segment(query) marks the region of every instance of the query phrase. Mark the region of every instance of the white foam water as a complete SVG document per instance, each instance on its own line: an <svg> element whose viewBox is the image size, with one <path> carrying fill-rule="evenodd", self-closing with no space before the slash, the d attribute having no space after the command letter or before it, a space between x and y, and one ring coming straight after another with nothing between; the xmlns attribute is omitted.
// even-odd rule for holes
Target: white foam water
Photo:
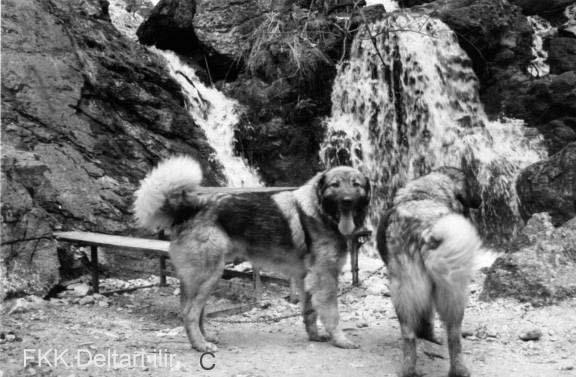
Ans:
<svg viewBox="0 0 576 377"><path fill-rule="evenodd" d="M513 233L519 220L514 182L520 169L542 158L544 154L539 138L527 138L521 121L504 119L494 122L488 120L478 95L478 82L469 59L459 45L455 34L439 20L407 11L389 14L381 21L360 32L353 42L350 61L342 63L339 67L332 94L332 113L327 122L327 137L321 149L321 156L328 165L343 163L354 165L368 174L375 184L374 207L377 211L388 206L397 189L409 181L441 166L469 167L478 177L483 188L484 203L478 217L486 231L507 234Z"/></svg>
<svg viewBox="0 0 576 377"><path fill-rule="evenodd" d="M398 2L394 0L366 0L366 4L367 6L380 4L384 6L386 12L390 12L398 10L399 8Z"/></svg>
<svg viewBox="0 0 576 377"><path fill-rule="evenodd" d="M221 92L214 88L204 85L198 78L193 68L182 62L176 54L170 51L166 51L150 48L165 59L171 76L177 80L188 100L188 110L195 122L204 130L209 143L215 151L215 158L222 164L224 174L227 179L228 186L237 187L254 187L262 185L256 171L250 167L243 158L234 154L235 130L240 121L240 117L243 110L238 102L227 97Z"/></svg>
<svg viewBox="0 0 576 377"><path fill-rule="evenodd" d="M156 48L149 48L149 50L161 56L166 62L167 68L170 74L180 85L187 100L187 108L195 123L203 129L210 145L215 151L214 157L222 166L227 185L233 187L252 187L263 186L258 173L242 158L234 153L235 130L240 121L243 109L238 102L227 97L221 92L214 88L206 85L198 78L194 69L186 64L174 53L170 51L163 51ZM139 14L127 12L125 0L110 0L109 12L113 23L117 29L132 40L136 40L136 30L144 20ZM152 5L156 4L159 0L148 0Z"/></svg>
<svg viewBox="0 0 576 377"><path fill-rule="evenodd" d="M527 19L533 30L533 40L531 50L533 58L528 67L527 70L530 75L534 77L540 77L548 75L550 71L550 67L547 63L548 53L543 47L545 38L555 33L556 29L545 19L539 16L528 16Z"/></svg>

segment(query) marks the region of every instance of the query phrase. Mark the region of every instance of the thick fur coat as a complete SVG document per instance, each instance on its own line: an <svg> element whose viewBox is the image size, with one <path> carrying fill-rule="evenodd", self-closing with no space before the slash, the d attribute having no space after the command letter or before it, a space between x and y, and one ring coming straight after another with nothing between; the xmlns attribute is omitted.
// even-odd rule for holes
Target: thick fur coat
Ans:
<svg viewBox="0 0 576 377"><path fill-rule="evenodd" d="M473 224L463 215L471 208L477 208L480 204L480 187L474 177L466 177L462 171L454 168L442 168L409 183L396 194L392 208L383 214L377 233L377 247L389 271L391 295L400 324L403 340L403 355L402 377L416 376L416 338L423 338L431 341L438 342L433 332L433 311L437 311L446 328L451 363L450 376L468 376L469 372L463 362L461 352L461 326L467 301L468 287L475 265L475 261L482 249L482 243Z"/></svg>
<svg viewBox="0 0 576 377"><path fill-rule="evenodd" d="M145 178L136 194L135 215L140 225L151 230L169 229L171 234L170 256L181 283L181 300L184 323L191 345L199 351L215 351L216 345L205 336L202 324L203 311L207 298L223 272L225 263L237 257L248 259L257 266L283 273L295 280L300 291L305 328L311 340L325 340L318 332L317 319L321 320L328 334L327 338L336 346L346 348L357 347L345 335L340 326L337 305L338 276L345 261L347 249L347 239L355 230L363 225L367 213L370 195L370 182L354 168L337 167L318 174L297 190L274 193L254 192L214 194L198 192L202 179L201 168L195 160L187 157L175 157L162 163Z"/></svg>

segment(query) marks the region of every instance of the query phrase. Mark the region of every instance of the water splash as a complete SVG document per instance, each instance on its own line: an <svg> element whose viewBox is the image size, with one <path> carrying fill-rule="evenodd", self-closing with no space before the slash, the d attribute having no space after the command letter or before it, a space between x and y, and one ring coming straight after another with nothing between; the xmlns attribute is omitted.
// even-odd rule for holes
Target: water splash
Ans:
<svg viewBox="0 0 576 377"><path fill-rule="evenodd" d="M238 187L252 187L263 186L258 173L246 163L244 159L234 154L235 131L244 110L238 102L227 97L215 88L206 86L197 76L193 68L182 62L176 54L170 51L164 51L154 48L149 48L150 51L156 53L165 60L170 74L180 85L187 99L187 109L197 125L203 129L210 145L215 151L214 159L221 163L227 186ZM132 40L137 40L136 31L144 19L138 14L127 12L125 0L110 0L110 6L109 11L112 22L119 31ZM156 4L159 0L146 0L152 4Z"/></svg>
<svg viewBox="0 0 576 377"><path fill-rule="evenodd" d="M548 53L543 47L545 38L555 33L556 28L553 28L551 24L545 19L539 16L528 16L527 19L533 30L533 40L531 50L533 58L526 71L533 77L540 77L548 75L550 71L550 67L547 63Z"/></svg>
<svg viewBox="0 0 576 377"><path fill-rule="evenodd" d="M467 167L471 174L477 174L483 189L484 204L478 216L485 233L509 234L514 232L519 220L514 182L520 169L540 159L544 155L538 139L532 140L524 136L525 130L520 121L502 120L498 122L489 122L479 99L477 79L471 67L471 62L458 44L455 34L439 20L407 12L388 15L381 21L360 32L353 42L350 61L341 63L332 92L332 115L327 121L328 136L321 149L321 156L328 166L342 163L354 165L369 175L375 184L373 220L377 220L379 209L389 206L396 190L410 180L425 174L439 166Z"/></svg>
<svg viewBox="0 0 576 377"><path fill-rule="evenodd" d="M234 151L235 135L234 135L236 127L239 123L243 109L238 102L227 97L221 92L214 88L205 86L197 77L194 69L182 62L176 54L170 51L163 51L153 48L149 50L156 52L166 60L170 74L180 85L188 100L188 110L195 122L205 131L208 142L216 152L215 158L223 165L224 174L227 179L227 185L234 187L254 187L262 185L256 171L250 167L242 157L235 155Z"/></svg>
<svg viewBox="0 0 576 377"><path fill-rule="evenodd" d="M367 6L380 4L383 5L386 12L391 12L399 9L399 6L397 1L393 0L366 0L366 4Z"/></svg>

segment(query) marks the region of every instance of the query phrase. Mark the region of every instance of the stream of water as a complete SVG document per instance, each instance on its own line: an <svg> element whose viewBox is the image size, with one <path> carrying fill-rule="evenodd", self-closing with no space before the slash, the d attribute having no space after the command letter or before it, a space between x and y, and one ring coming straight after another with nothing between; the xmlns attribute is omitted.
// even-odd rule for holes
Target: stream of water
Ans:
<svg viewBox="0 0 576 377"><path fill-rule="evenodd" d="M234 153L235 135L235 130L240 121L243 109L237 101L227 97L215 88L207 86L198 78L194 69L182 61L175 53L154 48L149 48L150 51L160 56L165 60L169 73L179 84L187 100L187 108L194 122L204 130L208 142L215 152L212 157L221 164L226 181L224 184L231 187L256 187L263 185L257 172L241 157ZM139 14L127 12L125 0L111 0L109 10L112 21L116 28L133 41L137 39L135 34L138 27L144 20ZM155 5L156 0L150 2Z"/></svg>
<svg viewBox="0 0 576 377"><path fill-rule="evenodd" d="M541 159L545 155L540 136L530 137L522 121L506 119L489 121L480 102L478 91L478 81L473 71L471 62L459 45L455 34L439 20L405 11L390 13L381 21L363 29L354 39L350 59L339 66L332 94L332 113L327 122L327 135L321 150L321 157L328 166L342 163L356 166L370 176L375 186L373 220L377 221L379 210L389 206L396 190L410 180L425 174L440 166L464 167L468 174L476 174L482 186L484 204L476 216L485 234L507 237L515 233L519 220L515 187L516 176L522 168Z"/></svg>

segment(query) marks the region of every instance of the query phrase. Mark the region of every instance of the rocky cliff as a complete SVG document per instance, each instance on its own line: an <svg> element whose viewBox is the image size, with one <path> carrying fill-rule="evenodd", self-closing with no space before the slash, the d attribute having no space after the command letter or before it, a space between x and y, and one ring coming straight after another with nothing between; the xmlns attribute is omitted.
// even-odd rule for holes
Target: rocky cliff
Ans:
<svg viewBox="0 0 576 377"><path fill-rule="evenodd" d="M219 167L207 160L212 151L203 134L188 114L178 86L168 75L160 60L141 46L124 38L110 23L106 1L92 0L48 1L20 0L7 0L2 3L2 245L0 256L0 296L22 292L44 294L59 278L59 260L52 232L61 229L74 229L113 233L134 233L130 207L134 189L147 170L160 159L174 153L187 153L202 160L208 183L217 184L220 176Z"/></svg>

